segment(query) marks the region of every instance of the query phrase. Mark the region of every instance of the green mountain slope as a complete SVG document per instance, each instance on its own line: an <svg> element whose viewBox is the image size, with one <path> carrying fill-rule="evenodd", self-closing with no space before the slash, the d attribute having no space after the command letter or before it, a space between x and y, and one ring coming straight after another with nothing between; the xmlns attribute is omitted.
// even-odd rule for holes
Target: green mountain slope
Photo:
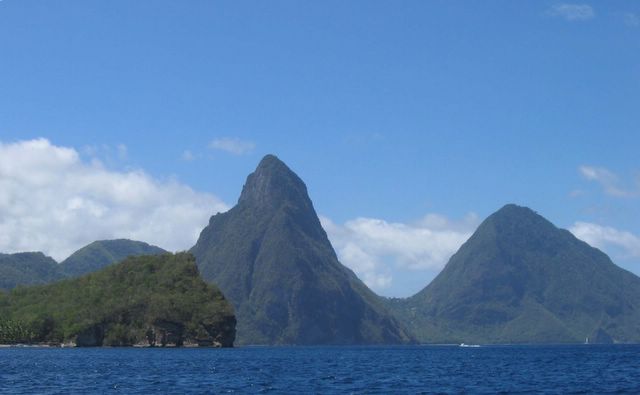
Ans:
<svg viewBox="0 0 640 395"><path fill-rule="evenodd" d="M514 343L583 342L588 336L594 341L640 342L640 278L614 265L605 254L574 237L570 232L558 228L530 209L513 205L507 205L486 219L472 236L451 258L441 273L423 290L408 299L391 299L389 305L398 317L407 324L422 342Z"/></svg>
<svg viewBox="0 0 640 395"><path fill-rule="evenodd" d="M19 285L27 285L44 284L62 279L64 276L56 261L40 252L24 252L26 253L6 254L0 254L0 290L8 290L14 288Z"/></svg>
<svg viewBox="0 0 640 395"><path fill-rule="evenodd" d="M339 263L335 253L319 221L303 181L275 156L268 155L260 163L255 172L249 175L237 205L226 213L214 215L191 251L196 256L199 268L204 278L217 284L235 307L238 319L238 342L245 344L343 344L398 343L412 340L395 319L387 312L380 299L374 294L348 269Z"/></svg>
<svg viewBox="0 0 640 395"><path fill-rule="evenodd" d="M16 288L8 294L0 294L0 341L75 342L80 346L151 344L155 345L193 343L210 344L231 347L235 336L235 319L231 306L214 286L206 284L200 277L193 256L187 253L152 256L130 257L123 262L85 276L48 285Z"/></svg>
<svg viewBox="0 0 640 395"><path fill-rule="evenodd" d="M116 240L105 240L93 242L75 252L60 264L61 269L66 276L71 277L75 277L96 271L111 264L119 262L130 256L151 255L163 254L168 252L158 247L142 242L125 239L118 239Z"/></svg>

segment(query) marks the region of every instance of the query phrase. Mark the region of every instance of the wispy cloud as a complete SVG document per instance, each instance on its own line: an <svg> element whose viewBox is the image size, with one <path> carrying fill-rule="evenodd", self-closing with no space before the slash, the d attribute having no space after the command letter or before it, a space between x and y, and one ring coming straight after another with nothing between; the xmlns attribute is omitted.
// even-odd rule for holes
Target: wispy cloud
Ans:
<svg viewBox="0 0 640 395"><path fill-rule="evenodd" d="M211 141L209 145L210 148L227 152L236 155L243 155L252 152L255 148L255 143L251 141L234 138L225 137L223 138L218 138Z"/></svg>
<svg viewBox="0 0 640 395"><path fill-rule="evenodd" d="M576 222L569 230L578 238L597 248L604 250L609 250L613 247L621 250L621 258L640 258L640 237L629 232L616 229L612 227L599 225L598 224L583 222Z"/></svg>
<svg viewBox="0 0 640 395"><path fill-rule="evenodd" d="M629 188L622 187L618 175L605 168L584 165L579 167L579 170L581 174L585 179L599 183L602 187L605 193L608 195L616 197L636 197L640 195L640 179L636 180L636 186Z"/></svg>
<svg viewBox="0 0 640 395"><path fill-rule="evenodd" d="M118 144L116 147L117 154L119 159L122 160L126 160L128 157L128 149L126 145L124 144Z"/></svg>
<svg viewBox="0 0 640 395"><path fill-rule="evenodd" d="M630 27L640 27L640 15L630 12L626 12L622 14L622 16L623 20L626 25Z"/></svg>
<svg viewBox="0 0 640 395"><path fill-rule="evenodd" d="M585 195L585 191L584 191L580 189L575 189L569 192L569 197L573 198L577 198Z"/></svg>
<svg viewBox="0 0 640 395"><path fill-rule="evenodd" d="M464 220L457 222L436 214L430 214L415 223L395 223L373 218L357 218L340 225L334 223L328 218L322 216L321 221L342 263L351 268L372 289L379 291L391 286L394 271L399 269L415 271L427 271L436 272L442 269L452 254L468 239L479 223L478 217L474 214L469 214Z"/></svg>
<svg viewBox="0 0 640 395"><path fill-rule="evenodd" d="M562 3L553 5L547 12L547 16L556 17L562 18L568 21L584 21L589 20L594 18L596 14L594 10L591 6L586 4L581 4Z"/></svg>
<svg viewBox="0 0 640 395"><path fill-rule="evenodd" d="M104 144L96 145L89 145L82 147L80 151L85 157L89 157L92 161L97 162L104 163L112 167L121 167L126 164L129 158L128 151L128 147L124 144L120 143L115 145Z"/></svg>
<svg viewBox="0 0 640 395"><path fill-rule="evenodd" d="M228 209L227 205L214 195L197 192L175 180L157 180L141 170L116 171L108 169L97 160L84 161L74 148L57 146L44 139L0 144L0 252L11 252L40 250L59 260L67 257L71 252L96 239L127 238L149 242L170 250L183 250L192 246L211 215ZM126 151L120 147L116 151L121 154Z"/></svg>
<svg viewBox="0 0 640 395"><path fill-rule="evenodd" d="M181 156L181 159L184 161L190 162L195 160L196 158L196 156L192 151L188 150L184 150Z"/></svg>

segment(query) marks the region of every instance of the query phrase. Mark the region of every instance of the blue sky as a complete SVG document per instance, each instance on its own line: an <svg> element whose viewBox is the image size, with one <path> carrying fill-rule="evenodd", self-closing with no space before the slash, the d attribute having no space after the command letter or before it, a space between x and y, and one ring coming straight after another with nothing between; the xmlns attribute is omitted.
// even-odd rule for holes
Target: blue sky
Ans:
<svg viewBox="0 0 640 395"><path fill-rule="evenodd" d="M640 274L640 4L634 0L567 3L548 1L319 1L93 1L1 0L0 5L0 140L4 158L4 199L0 194L0 250L42 249L59 259L93 237L135 236L171 249L188 248L193 233L184 229L199 228L211 213L234 205L246 177L264 154L275 153L303 178L341 259L382 295L405 296L420 289L439 271L446 259L482 219L510 201L527 206L609 253L616 263ZM106 197L86 185L112 185L114 189L133 179L149 184L147 206L122 208L123 196ZM15 157L30 163L21 167L36 173L45 167L66 172L63 192L38 180L20 185ZM185 237L173 245L161 214L184 218L178 229ZM82 234L52 239L46 228L84 225ZM34 198L29 207L42 206L39 218L27 220L17 202L23 197ZM100 227L80 216L84 213L102 221L116 212L119 220ZM47 213L52 204L43 196L60 196L55 215ZM89 181L88 173L105 177L108 181ZM126 217L148 225L132 227ZM58 176L48 172L40 178L54 180ZM176 206L187 207L188 214L178 214Z"/></svg>

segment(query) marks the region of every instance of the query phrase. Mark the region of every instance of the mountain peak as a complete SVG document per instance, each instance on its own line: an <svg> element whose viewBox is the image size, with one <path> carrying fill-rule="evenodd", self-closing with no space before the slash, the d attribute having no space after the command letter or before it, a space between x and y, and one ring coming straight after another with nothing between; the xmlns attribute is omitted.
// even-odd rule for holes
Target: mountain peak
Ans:
<svg viewBox="0 0 640 395"><path fill-rule="evenodd" d="M270 154L266 154L262 159L258 165L258 168L272 166L282 166L286 167L286 166L276 155Z"/></svg>
<svg viewBox="0 0 640 395"><path fill-rule="evenodd" d="M559 231L552 223L540 215L535 211L527 207L514 204L507 204L487 218L478 228L478 233L483 234L500 234L501 238L510 240L523 238L529 238L535 235L539 236L549 234L553 234Z"/></svg>
<svg viewBox="0 0 640 395"><path fill-rule="evenodd" d="M475 342L482 343L581 342L587 336L603 341L637 342L640 334L637 330L640 319L640 279L613 264L604 253L579 240L568 231L560 228L529 208L508 204L487 218L451 258L443 270L428 286L405 302L399 302L399 315L408 321L422 342Z"/></svg>
<svg viewBox="0 0 640 395"><path fill-rule="evenodd" d="M503 206L503 207L496 211L496 215L498 213L519 213L523 214L530 213L535 213L535 211L525 206L521 206L514 203L508 203Z"/></svg>
<svg viewBox="0 0 640 395"><path fill-rule="evenodd" d="M191 251L196 258L201 275L207 280L216 283L234 306L238 319L238 343L243 344L335 344L400 343L412 339L383 306L378 298L347 268L339 262L315 211L304 182L274 155L267 155L247 178L238 204L227 212L213 216Z"/></svg>
<svg viewBox="0 0 640 395"><path fill-rule="evenodd" d="M255 171L248 176L238 202L239 205L248 205L256 207L278 207L284 202L292 202L304 205L310 205L310 200L307 193L306 185L287 165L274 155L269 154L264 157L258 165Z"/></svg>
<svg viewBox="0 0 640 395"><path fill-rule="evenodd" d="M521 217L534 216L539 217L538 213L530 208L525 206L521 206L511 203L505 205L493 214L494 216L509 217Z"/></svg>

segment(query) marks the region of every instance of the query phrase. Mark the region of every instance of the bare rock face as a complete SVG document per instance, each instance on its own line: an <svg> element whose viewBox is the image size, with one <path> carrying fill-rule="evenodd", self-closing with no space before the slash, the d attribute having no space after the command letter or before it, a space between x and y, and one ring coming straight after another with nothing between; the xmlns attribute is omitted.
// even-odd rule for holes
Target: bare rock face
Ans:
<svg viewBox="0 0 640 395"><path fill-rule="evenodd" d="M196 333L187 333L182 323L173 322L161 320L154 322L154 325L149 327L145 333L146 343L149 347L176 347L189 346L225 348L233 347L235 336L235 331L236 321L234 316L226 316L221 319L202 322L201 330Z"/></svg>
<svg viewBox="0 0 640 395"><path fill-rule="evenodd" d="M204 323L203 326L206 332L206 335L202 337L198 337L196 340L200 346L208 346L209 344L214 347L228 348L233 346L236 336L236 320L235 316L226 316L220 320Z"/></svg>
<svg viewBox="0 0 640 395"><path fill-rule="evenodd" d="M411 338L385 308L378 297L347 268L339 262L315 211L303 181L274 155L267 155L247 179L237 205L226 213L214 215L191 251L205 280L215 283L234 306L238 320L238 343L243 344L373 344L410 342Z"/></svg>
<svg viewBox="0 0 640 395"><path fill-rule="evenodd" d="M155 322L153 326L148 329L146 333L146 337L149 345L153 347L158 346L164 347L169 346L180 347L185 343L184 334L184 324L160 320Z"/></svg>
<svg viewBox="0 0 640 395"><path fill-rule="evenodd" d="M103 325L95 325L88 328L76 336L74 343L76 347L99 347L103 346L104 338L105 334Z"/></svg>

